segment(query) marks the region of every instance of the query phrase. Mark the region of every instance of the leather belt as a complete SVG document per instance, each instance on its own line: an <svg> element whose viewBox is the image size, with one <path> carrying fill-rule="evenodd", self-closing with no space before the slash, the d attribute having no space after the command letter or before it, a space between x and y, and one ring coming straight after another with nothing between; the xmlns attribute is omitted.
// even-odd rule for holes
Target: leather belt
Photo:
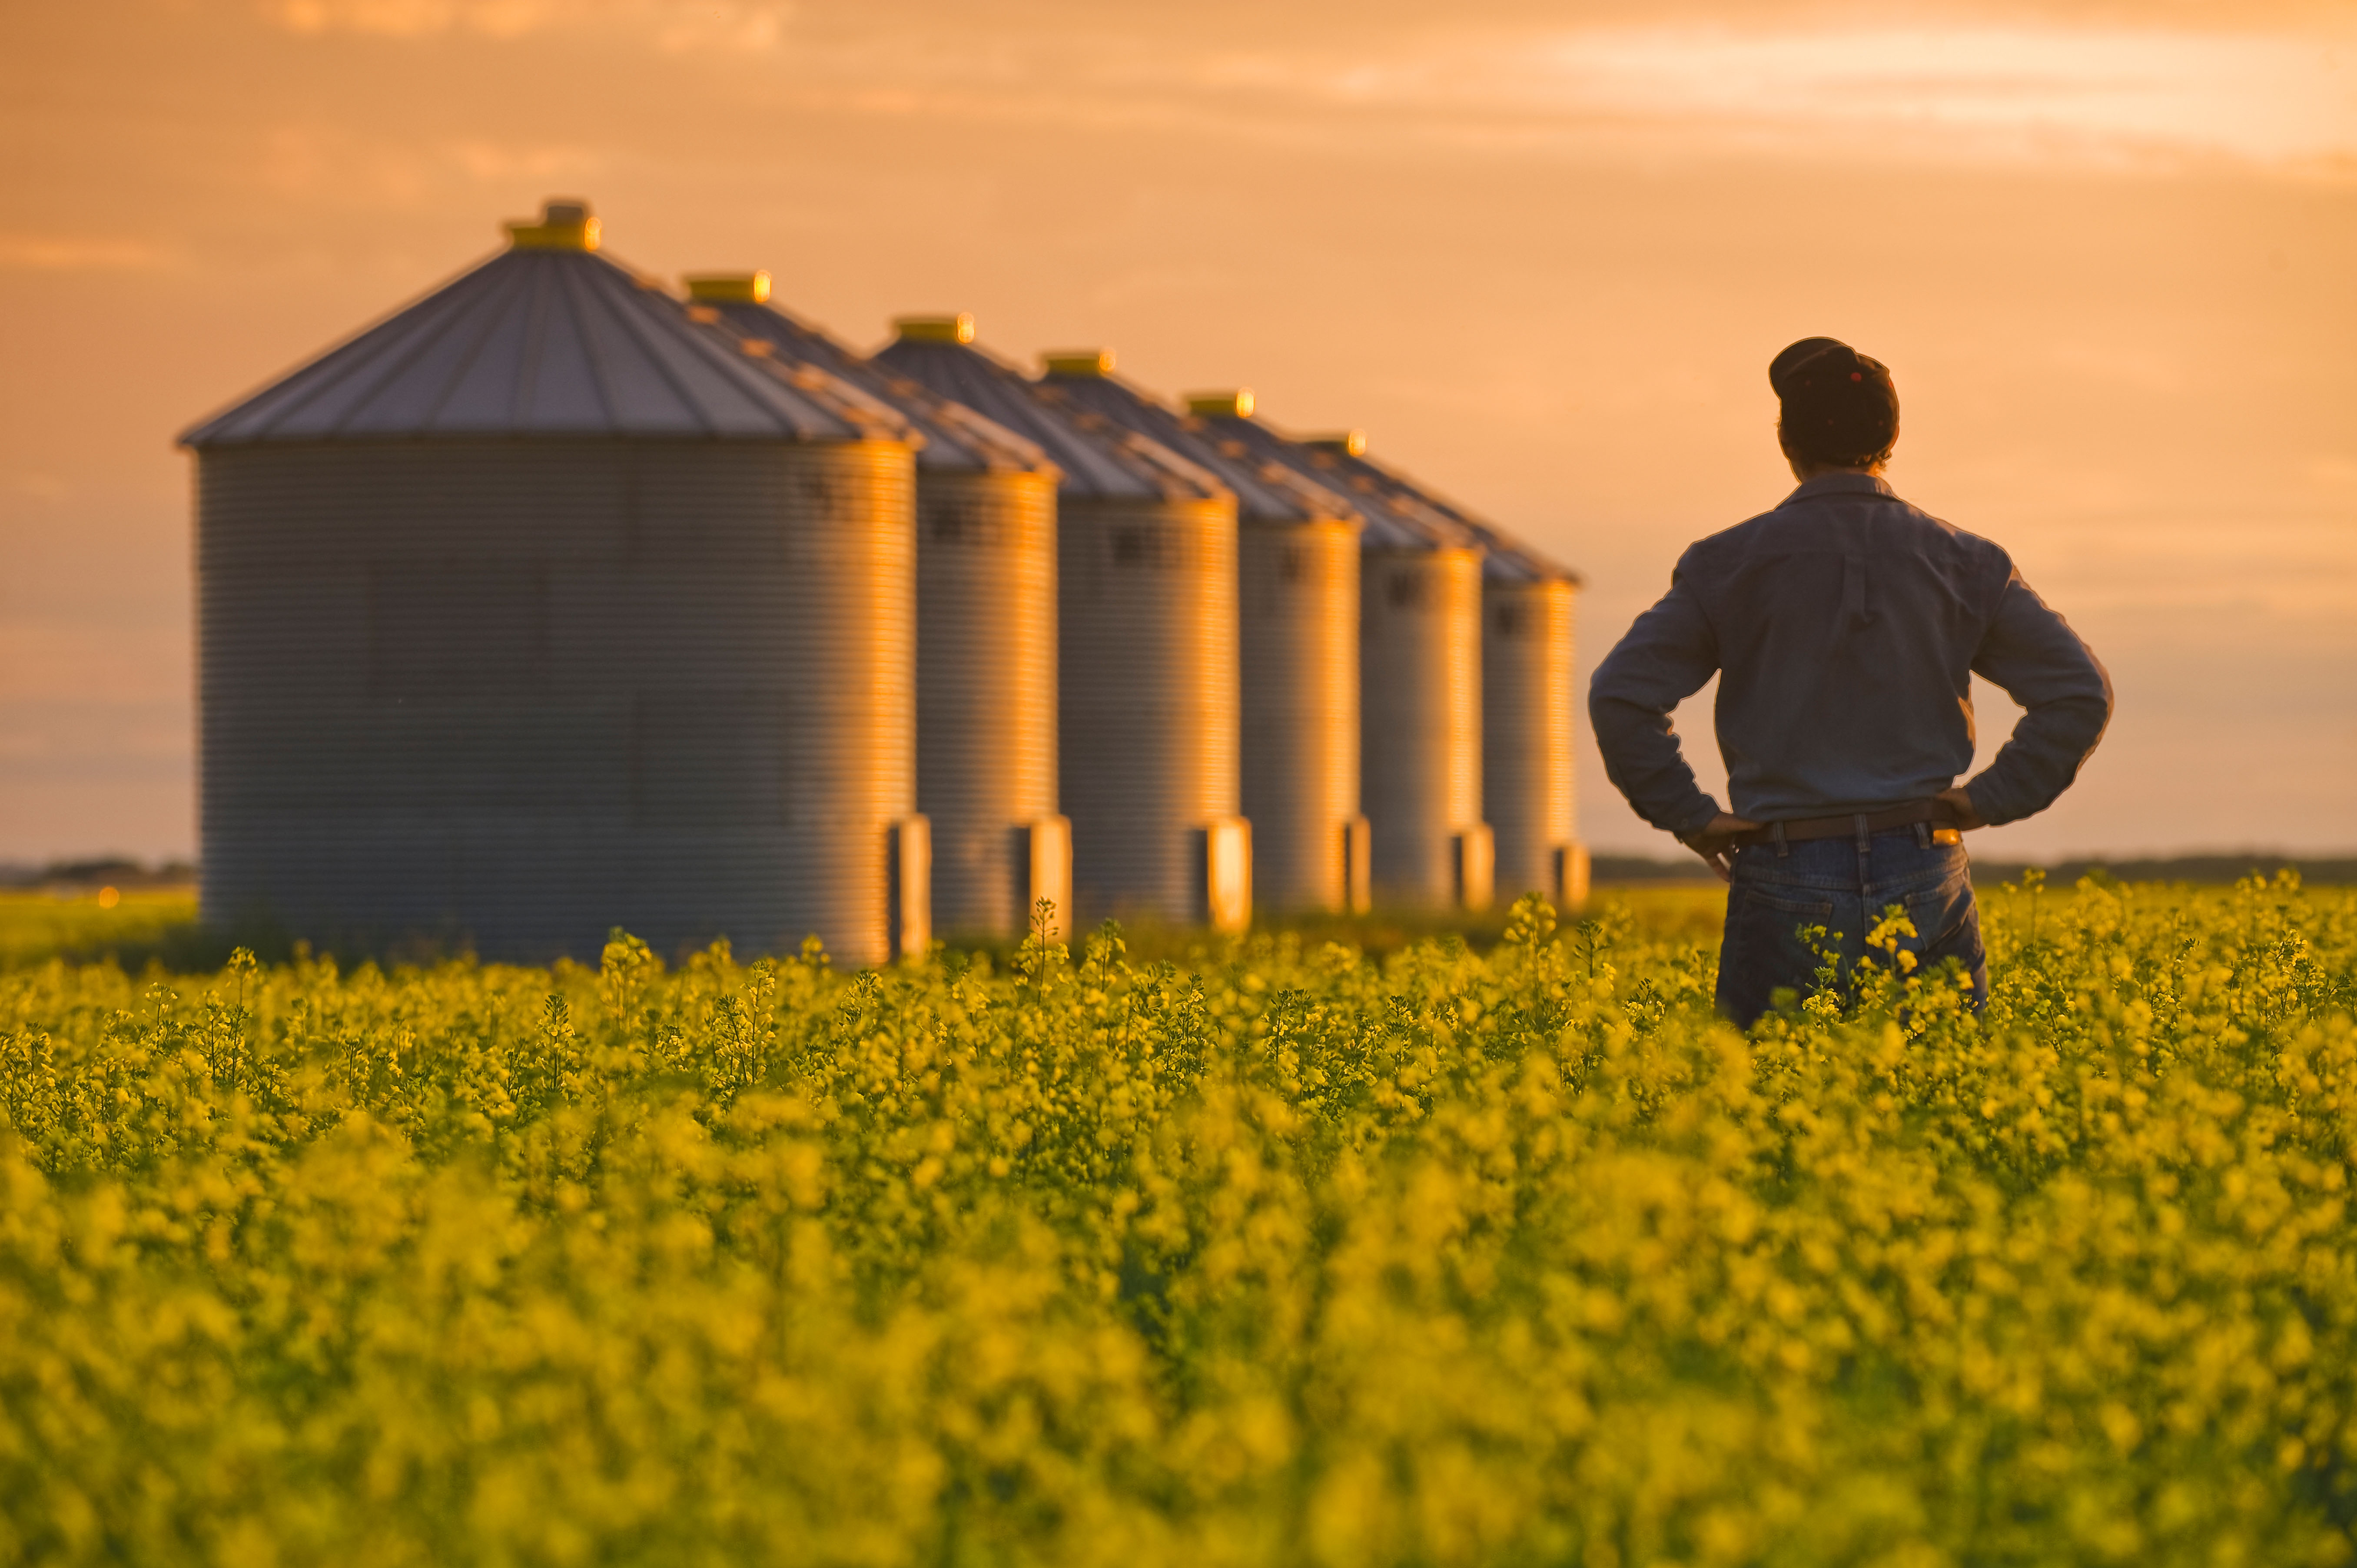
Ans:
<svg viewBox="0 0 2357 1568"><path fill-rule="evenodd" d="M1958 825L1953 807L1943 801L1930 799L1874 812L1819 817L1789 821L1738 834L1731 842L1736 848L1774 843L1780 836L1786 843L1855 836L1862 831L1868 836L1927 822L1936 826L1953 828Z"/></svg>

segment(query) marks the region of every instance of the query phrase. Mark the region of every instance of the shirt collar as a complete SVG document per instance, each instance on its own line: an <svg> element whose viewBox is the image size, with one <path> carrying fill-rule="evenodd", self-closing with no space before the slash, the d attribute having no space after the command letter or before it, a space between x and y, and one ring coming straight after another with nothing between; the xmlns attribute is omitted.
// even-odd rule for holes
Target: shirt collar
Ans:
<svg viewBox="0 0 2357 1568"><path fill-rule="evenodd" d="M1895 492L1888 483L1878 477L1846 471L1835 471L1819 475L1799 485L1780 506L1824 495L1842 493L1873 494L1895 499Z"/></svg>

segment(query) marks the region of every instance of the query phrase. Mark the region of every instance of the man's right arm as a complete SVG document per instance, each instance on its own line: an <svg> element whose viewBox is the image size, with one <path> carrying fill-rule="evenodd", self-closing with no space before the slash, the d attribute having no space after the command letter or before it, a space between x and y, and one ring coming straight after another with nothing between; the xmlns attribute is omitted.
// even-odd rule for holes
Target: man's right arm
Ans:
<svg viewBox="0 0 2357 1568"><path fill-rule="evenodd" d="M1683 838L1706 829L1718 814L1718 805L1702 789L1682 752L1669 715L1678 703L1706 684L1719 664L1715 635L1691 587L1680 574L1664 597L1641 617L1594 673L1589 694L1590 723L1609 779L1644 821Z"/></svg>

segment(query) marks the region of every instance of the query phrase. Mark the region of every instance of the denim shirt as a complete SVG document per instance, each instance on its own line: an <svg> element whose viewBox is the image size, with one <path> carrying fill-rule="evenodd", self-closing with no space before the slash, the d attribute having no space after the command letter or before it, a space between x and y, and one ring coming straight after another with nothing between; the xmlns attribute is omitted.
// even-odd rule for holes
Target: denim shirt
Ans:
<svg viewBox="0 0 2357 1568"><path fill-rule="evenodd" d="M1951 786L1973 758L1975 736L1968 676L1979 673L2027 710L1992 764L1966 786L1976 812L1993 825L2043 811L2067 788L2105 729L2113 704L2109 676L2085 644L2026 584L2003 549L1907 505L1878 478L1837 471L1804 482L1774 510L1691 545L1676 565L1669 593L1641 617L1596 671L1589 695L1590 720L1610 779L1648 822L1684 836L1704 826L1718 811L1682 756L1669 712L1721 671L1715 717L1735 814L1761 822L1867 811L1927 798Z"/></svg>

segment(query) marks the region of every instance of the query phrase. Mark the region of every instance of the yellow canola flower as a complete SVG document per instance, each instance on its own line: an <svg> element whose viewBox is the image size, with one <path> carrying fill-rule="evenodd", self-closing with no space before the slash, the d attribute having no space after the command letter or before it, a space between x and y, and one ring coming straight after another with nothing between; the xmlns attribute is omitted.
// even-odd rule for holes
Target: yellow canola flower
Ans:
<svg viewBox="0 0 2357 1568"><path fill-rule="evenodd" d="M1047 1562L1115 1565L2348 1561L2357 1505L2357 897L2255 878L2230 890L1986 888L1994 996L1975 1019L1945 973L1910 963L1903 914L1869 927L1870 969L1743 1036L1711 1016L1710 908L1683 893L1631 897L1573 922L1525 902L1486 953L1449 938L1381 955L1284 934L1211 941L1172 961L1135 960L1118 932L860 974L801 956L660 955L618 934L595 969L237 961L210 976L59 962L0 969L0 1559L41 1563Z"/></svg>

